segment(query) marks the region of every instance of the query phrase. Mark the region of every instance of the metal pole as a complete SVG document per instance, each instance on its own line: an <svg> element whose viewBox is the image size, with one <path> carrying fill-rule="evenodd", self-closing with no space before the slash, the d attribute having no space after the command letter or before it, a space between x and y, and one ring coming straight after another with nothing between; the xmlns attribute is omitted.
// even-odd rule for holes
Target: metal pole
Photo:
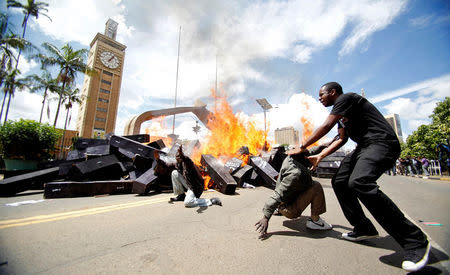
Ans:
<svg viewBox="0 0 450 275"><path fill-rule="evenodd" d="M180 25L179 34L178 52L177 62L176 79L175 93L174 108L176 107L177 93L178 74L179 68L179 63L180 49L181 31L181 27ZM175 121L175 117L176 115L174 113L173 117L173 121L172 134L174 134Z"/></svg>
<svg viewBox="0 0 450 275"><path fill-rule="evenodd" d="M266 111L264 108L264 132L266 136Z"/></svg>

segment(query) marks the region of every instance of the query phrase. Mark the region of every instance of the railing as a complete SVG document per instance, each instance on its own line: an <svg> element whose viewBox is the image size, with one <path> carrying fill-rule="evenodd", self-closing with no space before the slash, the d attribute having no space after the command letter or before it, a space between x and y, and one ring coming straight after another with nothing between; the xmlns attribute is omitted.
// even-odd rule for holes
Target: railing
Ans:
<svg viewBox="0 0 450 275"><path fill-rule="evenodd" d="M428 168L430 172L431 175L442 175L441 168L440 164L438 160L430 160L430 166Z"/></svg>

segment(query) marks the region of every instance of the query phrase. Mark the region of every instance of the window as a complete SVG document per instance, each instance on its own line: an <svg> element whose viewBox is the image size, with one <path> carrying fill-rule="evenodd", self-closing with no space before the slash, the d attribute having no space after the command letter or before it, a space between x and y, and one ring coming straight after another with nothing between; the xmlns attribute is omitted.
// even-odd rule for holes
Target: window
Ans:
<svg viewBox="0 0 450 275"><path fill-rule="evenodd" d="M103 73L109 76L112 76L113 74L107 71L103 71Z"/></svg>
<svg viewBox="0 0 450 275"><path fill-rule="evenodd" d="M107 109L103 108L97 107L97 111L103 112L107 112Z"/></svg>
<svg viewBox="0 0 450 275"><path fill-rule="evenodd" d="M110 94L110 92L111 91L107 90L100 88L100 92L108 94Z"/></svg>
<svg viewBox="0 0 450 275"><path fill-rule="evenodd" d="M95 120L98 121L102 122L106 122L106 119L104 118L96 117Z"/></svg>
<svg viewBox="0 0 450 275"><path fill-rule="evenodd" d="M101 82L106 84L111 85L111 82L110 81L104 80L102 78Z"/></svg>
<svg viewBox="0 0 450 275"><path fill-rule="evenodd" d="M108 99L100 98L97 99L101 102L109 103L108 102L110 101Z"/></svg>

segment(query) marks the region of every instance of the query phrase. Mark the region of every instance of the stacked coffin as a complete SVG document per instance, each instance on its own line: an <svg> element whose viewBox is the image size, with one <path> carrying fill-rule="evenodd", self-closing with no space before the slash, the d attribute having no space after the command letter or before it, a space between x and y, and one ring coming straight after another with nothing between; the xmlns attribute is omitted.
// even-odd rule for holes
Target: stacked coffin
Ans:
<svg viewBox="0 0 450 275"><path fill-rule="evenodd" d="M23 191L39 186L44 187L44 198L54 198L92 196L106 194L124 194L128 193L143 194L153 191L170 190L172 187L170 174L175 167L177 151L181 148L185 155L190 156L199 146L198 140L182 144L178 142L173 145L170 150L166 150L164 142L160 140L149 143L149 135L119 136L112 135L105 140L80 138L74 144L66 159L47 165L44 169L4 179L0 183L0 196L11 196ZM284 147L275 148L268 152L262 152L257 156L252 156L247 147L242 147L239 151L240 156L224 161L208 154L201 155L201 165L200 170L211 178L210 186L225 194L235 194L236 188L243 187L245 182L255 186L264 186L274 190L281 165L286 156ZM317 169L317 176L328 176L334 174L343 158L342 153L337 152L324 159Z"/></svg>

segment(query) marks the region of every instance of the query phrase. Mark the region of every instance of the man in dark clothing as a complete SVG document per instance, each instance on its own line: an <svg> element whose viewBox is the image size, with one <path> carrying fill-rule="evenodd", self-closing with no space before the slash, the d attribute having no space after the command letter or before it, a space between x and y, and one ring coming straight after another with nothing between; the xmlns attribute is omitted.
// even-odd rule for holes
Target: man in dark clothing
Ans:
<svg viewBox="0 0 450 275"><path fill-rule="evenodd" d="M196 207L198 206L203 207L210 206L214 204L222 206L222 204L219 198L204 199L200 197L204 189L204 181L198 168L188 156L184 155L181 145L176 154L176 163L171 175L173 190L175 197L170 199L170 202L179 201L183 201L186 208L187 207Z"/></svg>
<svg viewBox="0 0 450 275"><path fill-rule="evenodd" d="M393 166L400 153L400 144L392 128L378 110L366 99L354 93L343 94L341 86L335 82L331 82L322 86L319 92L319 100L326 107L333 106L331 113L319 128L297 148L288 152L288 154L297 154L305 151L307 147L318 140L331 130L334 125L338 123L339 140L334 141L329 147L317 155L309 157L314 169L323 158L335 151L343 145L349 137L357 143L355 150L346 156L332 180L332 186L345 216L354 228L352 232L342 234L343 238L352 241L358 241L379 236L378 232L370 220L365 216L358 199L363 203L382 227L401 245L405 252L402 268L408 271L415 271L424 267L428 260L429 251L431 247L425 235L419 228L406 218L399 208L379 188L376 182L383 172Z"/></svg>

